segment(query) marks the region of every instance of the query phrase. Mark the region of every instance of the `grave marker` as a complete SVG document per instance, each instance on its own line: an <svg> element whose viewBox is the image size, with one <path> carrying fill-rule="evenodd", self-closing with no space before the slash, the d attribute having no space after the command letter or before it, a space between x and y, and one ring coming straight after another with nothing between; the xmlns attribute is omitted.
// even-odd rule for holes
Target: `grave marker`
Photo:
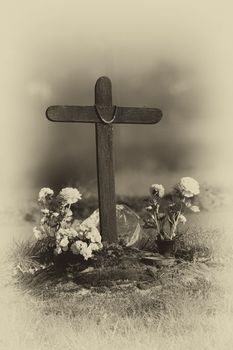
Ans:
<svg viewBox="0 0 233 350"><path fill-rule="evenodd" d="M112 93L111 80L106 77L100 77L97 81L95 87L95 106L52 106L47 109L46 115L49 120L55 122L74 122L95 123L96 133L96 145L97 167L98 188L100 220L100 229L103 241L110 243L117 242L116 207L114 170L113 157L113 124L117 123L140 124L154 124L160 121L162 114L161 110L154 108L120 107L112 105Z"/></svg>

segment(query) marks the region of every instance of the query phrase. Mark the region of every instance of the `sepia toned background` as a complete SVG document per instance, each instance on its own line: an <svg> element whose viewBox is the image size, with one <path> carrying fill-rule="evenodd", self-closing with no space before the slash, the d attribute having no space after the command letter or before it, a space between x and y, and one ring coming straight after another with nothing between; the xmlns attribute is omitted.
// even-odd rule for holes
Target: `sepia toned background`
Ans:
<svg viewBox="0 0 233 350"><path fill-rule="evenodd" d="M94 125L77 124L53 124L45 119L45 110L51 104L70 104L89 105L94 103L94 83L99 76L108 75L113 83L113 103L122 106L137 106L160 107L165 115L159 124L152 126L141 126L123 125L115 127L116 188L118 193L144 194L150 182L162 182L169 186L180 176L195 176L201 182L231 186L232 149L232 72L233 52L231 40L231 1L142 1L50 1L37 1L5 2L1 9L1 83L1 174L0 183L4 192L21 189L23 193L45 186L80 185L96 190Z"/></svg>
<svg viewBox="0 0 233 350"><path fill-rule="evenodd" d="M97 0L23 0L19 1L3 0L0 5L0 94L1 98L0 157L1 170L0 175L1 204L0 209L0 298L1 302L0 341L4 349L73 349L79 347L83 349L151 349L230 349L232 345L233 306L232 261L232 206L224 207L225 194L231 195L233 170L232 111L233 92L232 1L228 0ZM171 290L169 282L165 290L168 313L164 313L162 321L152 318L151 328L146 327L147 318L136 319L133 310L129 318L117 320L110 332L111 316L105 313L97 322L99 306L93 302L94 311L90 315L85 308L85 294L81 295L84 315L78 313L75 319L71 300L60 293L62 299L40 300L32 297L29 290L23 290L11 276L20 266L16 264L28 243L35 242L32 229L39 221L38 192L40 187L49 186L57 190L66 185L77 186L84 195L96 193L95 134L93 125L51 123L44 117L48 105L61 104L90 105L94 103L94 84L100 75L109 75L113 84L113 103L122 106L144 106L161 108L164 116L160 123L152 126L132 125L115 126L116 194L146 196L151 183L163 183L167 191L182 176L193 176L201 183L201 214L188 216L187 230L193 227L194 241L199 234L203 239L203 249L213 245L213 265L203 264L198 269L198 261L188 264L187 274L181 271L182 280L175 274L177 288ZM146 290L141 290L140 299L131 298L137 311L160 305ZM210 187L219 189L220 205L214 207L210 191L210 199L204 189ZM195 286L195 298L189 293L189 286ZM198 293L213 286L211 294ZM117 326L125 331L119 336ZM117 297L112 303L117 307Z"/></svg>

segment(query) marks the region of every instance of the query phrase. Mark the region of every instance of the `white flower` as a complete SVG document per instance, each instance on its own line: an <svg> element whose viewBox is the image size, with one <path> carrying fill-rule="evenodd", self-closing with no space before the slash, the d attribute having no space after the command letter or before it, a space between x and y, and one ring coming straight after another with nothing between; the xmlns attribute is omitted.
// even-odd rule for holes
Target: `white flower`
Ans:
<svg viewBox="0 0 233 350"><path fill-rule="evenodd" d="M68 246L69 242L69 241L67 237L63 237L65 238L62 238L59 244L59 246L63 248Z"/></svg>
<svg viewBox="0 0 233 350"><path fill-rule="evenodd" d="M54 213L53 211L52 216L56 218L59 216L59 213L55 212Z"/></svg>
<svg viewBox="0 0 233 350"><path fill-rule="evenodd" d="M164 185L158 184L152 184L150 188L150 192L152 196L162 198L164 196L165 190L163 186Z"/></svg>
<svg viewBox="0 0 233 350"><path fill-rule="evenodd" d="M86 248L81 250L81 252L80 252L82 256L83 256L85 260L87 260L93 256L92 254L92 250L90 246L89 246Z"/></svg>
<svg viewBox="0 0 233 350"><path fill-rule="evenodd" d="M51 197L54 195L54 191L52 189L48 188L42 188L39 193L38 200L39 202L43 203L47 202L45 201L52 198Z"/></svg>
<svg viewBox="0 0 233 350"><path fill-rule="evenodd" d="M93 243L100 243L101 241L101 236L98 230L95 226L87 226L81 225L81 230L84 231L84 235L86 239L88 239Z"/></svg>
<svg viewBox="0 0 233 350"><path fill-rule="evenodd" d="M69 228L71 224L70 220L66 220L65 217L60 223L61 228L65 229Z"/></svg>
<svg viewBox="0 0 233 350"><path fill-rule="evenodd" d="M42 217L40 221L41 225L45 225L46 221L47 223L48 218L44 217Z"/></svg>
<svg viewBox="0 0 233 350"><path fill-rule="evenodd" d="M102 243L90 243L89 246L90 248L93 252L98 251L101 249L102 249L103 246Z"/></svg>
<svg viewBox="0 0 233 350"><path fill-rule="evenodd" d="M62 252L62 250L60 246L56 247L54 250L54 254L57 255L61 254Z"/></svg>
<svg viewBox="0 0 233 350"><path fill-rule="evenodd" d="M56 233L56 238L58 239L67 235L66 230L62 228L60 228Z"/></svg>
<svg viewBox="0 0 233 350"><path fill-rule="evenodd" d="M71 247L71 251L76 255L79 254L83 256L85 260L87 260L92 257L92 253L95 249L95 251L99 250L102 245L100 246L96 246L98 245L92 246L91 243L88 247L87 243L79 240L79 241L74 242Z"/></svg>
<svg viewBox="0 0 233 350"><path fill-rule="evenodd" d="M182 214L179 216L179 223L185 224L187 220L185 216Z"/></svg>
<svg viewBox="0 0 233 350"><path fill-rule="evenodd" d="M73 228L71 227L65 230L68 237L71 238L77 237L77 231Z"/></svg>
<svg viewBox="0 0 233 350"><path fill-rule="evenodd" d="M55 233L55 237L57 241L60 241L62 237L62 235L60 231L61 231L61 229L59 230Z"/></svg>
<svg viewBox="0 0 233 350"><path fill-rule="evenodd" d="M40 231L42 230L40 230L36 227L34 227L33 230L34 235L37 240L41 240L43 237L43 233Z"/></svg>
<svg viewBox="0 0 233 350"><path fill-rule="evenodd" d="M71 204L69 205L76 203L80 198L81 200L81 193L77 190L79 189L73 188L68 187L63 189L62 189L59 194L59 195L66 204Z"/></svg>
<svg viewBox="0 0 233 350"><path fill-rule="evenodd" d="M69 217L65 217L61 222L61 227L65 228L69 227L72 221L72 217L68 216Z"/></svg>
<svg viewBox="0 0 233 350"><path fill-rule="evenodd" d="M67 210L65 212L66 217L72 217L73 215L73 213L71 209L67 208Z"/></svg>
<svg viewBox="0 0 233 350"><path fill-rule="evenodd" d="M200 212L200 210L198 206L194 205L189 208L195 213Z"/></svg>
<svg viewBox="0 0 233 350"><path fill-rule="evenodd" d="M77 232L74 228L70 227L72 228L60 228L56 233L57 240L58 239L60 239L62 237L68 237L70 238L77 237Z"/></svg>
<svg viewBox="0 0 233 350"><path fill-rule="evenodd" d="M73 254L80 254L81 251L86 249L87 247L87 243L79 240L75 242L71 245L71 250Z"/></svg>
<svg viewBox="0 0 233 350"><path fill-rule="evenodd" d="M47 215L49 214L49 210L47 209L41 209L42 214Z"/></svg>
<svg viewBox="0 0 233 350"><path fill-rule="evenodd" d="M81 227L76 227L77 237L81 239L83 239L84 235L84 231L81 229L79 228Z"/></svg>
<svg viewBox="0 0 233 350"><path fill-rule="evenodd" d="M185 197L189 198L199 194L200 192L199 183L194 179L190 177L182 177L180 181L176 186L176 189Z"/></svg>

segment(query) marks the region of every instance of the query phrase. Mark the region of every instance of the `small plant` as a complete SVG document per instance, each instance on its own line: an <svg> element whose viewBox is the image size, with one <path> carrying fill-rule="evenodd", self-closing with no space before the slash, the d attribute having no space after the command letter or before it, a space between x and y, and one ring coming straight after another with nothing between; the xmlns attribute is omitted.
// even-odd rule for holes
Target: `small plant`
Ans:
<svg viewBox="0 0 233 350"><path fill-rule="evenodd" d="M102 249L101 236L97 228L91 224L74 223L72 204L76 203L81 199L81 195L77 188L63 188L56 197L53 190L49 188L42 188L39 193L38 201L41 207L42 218L41 218L39 227L34 227L33 231L36 238L40 242L41 250L45 250L56 256L70 253L82 256L86 260L92 257L94 252Z"/></svg>
<svg viewBox="0 0 233 350"><path fill-rule="evenodd" d="M148 215L145 221L144 228L151 228L155 229L157 237L157 243L159 251L162 253L170 252L173 248L174 242L178 234L178 227L185 224L187 220L184 214L187 209L195 213L200 211L199 207L196 204L196 200L197 196L200 192L199 185L197 181L190 177L183 177L174 187L172 192L165 197L165 190L163 186L159 184L153 184L150 188L150 198L148 199L146 208Z"/></svg>

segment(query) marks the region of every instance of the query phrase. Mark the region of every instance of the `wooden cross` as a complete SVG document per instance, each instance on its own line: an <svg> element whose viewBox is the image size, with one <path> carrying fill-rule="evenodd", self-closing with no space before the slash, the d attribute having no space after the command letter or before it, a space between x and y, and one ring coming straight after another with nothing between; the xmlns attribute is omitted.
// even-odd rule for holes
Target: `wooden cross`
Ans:
<svg viewBox="0 0 233 350"><path fill-rule="evenodd" d="M113 123L119 123L142 124L154 124L160 121L162 114L161 110L154 108L118 107L112 105L112 93L111 80L106 77L100 77L97 81L95 87L95 106L52 106L47 109L46 115L49 120L55 122L72 122L95 123L96 133L96 146L97 166L98 188L100 223L100 229L103 241L110 243L117 242L116 206L115 191L114 167L113 160Z"/></svg>

